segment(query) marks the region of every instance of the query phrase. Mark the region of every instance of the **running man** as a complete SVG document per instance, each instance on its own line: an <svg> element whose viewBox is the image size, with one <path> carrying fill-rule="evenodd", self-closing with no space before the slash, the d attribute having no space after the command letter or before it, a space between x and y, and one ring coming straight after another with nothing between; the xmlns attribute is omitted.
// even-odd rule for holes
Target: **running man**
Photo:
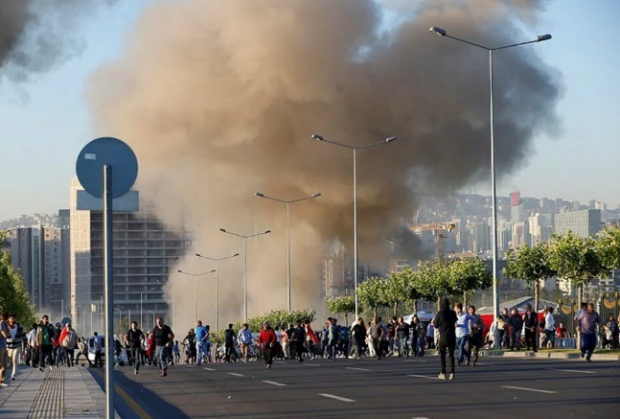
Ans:
<svg viewBox="0 0 620 419"><path fill-rule="evenodd" d="M593 303L587 303L587 309L580 313L578 319L578 325L581 336L581 357L586 359L589 362L591 362L591 358L597 343L597 326L600 326L601 322L598 313L594 309Z"/></svg>
<svg viewBox="0 0 620 419"><path fill-rule="evenodd" d="M267 370L271 368L273 360L278 351L277 337L273 328L272 329L268 322L265 322L258 338L258 343L262 345L263 351L263 356L265 360Z"/></svg>
<svg viewBox="0 0 620 419"><path fill-rule="evenodd" d="M174 338L174 334L168 325L164 325L163 318L159 317L156 320L156 325L153 330L153 334L155 343L155 357L159 362L161 370L161 377L167 376L168 360L172 353L172 342Z"/></svg>
<svg viewBox="0 0 620 419"><path fill-rule="evenodd" d="M43 372L47 362L51 370L53 361L52 357L53 347L53 341L56 331L53 325L50 324L48 315L42 316L42 320L37 329L37 344L39 355L39 370Z"/></svg>
<svg viewBox="0 0 620 419"><path fill-rule="evenodd" d="M201 320L198 320L195 330L196 341L197 355L197 364L201 365L204 356L207 352L207 346L208 342L209 334L207 330L203 325Z"/></svg>
<svg viewBox="0 0 620 419"><path fill-rule="evenodd" d="M298 359L299 363L303 363L303 355L305 351L304 346L306 335L305 329L302 325L301 320L297 320L296 325L294 329L292 329L291 344L293 345L295 354Z"/></svg>
<svg viewBox="0 0 620 419"><path fill-rule="evenodd" d="M455 363L454 354L456 343L456 330L457 317L456 313L450 309L450 301L446 298L442 298L440 306L440 310L435 316L433 320L434 327L439 333L438 347L439 349L441 370L439 375L439 379L446 380L446 354L448 354L450 361L450 370L449 379L454 380L454 365Z"/></svg>
<svg viewBox="0 0 620 419"><path fill-rule="evenodd" d="M241 330L239 332L237 338L240 347L241 357L244 363L248 363L249 349L252 339L252 335L247 323L244 323Z"/></svg>
<svg viewBox="0 0 620 419"><path fill-rule="evenodd" d="M480 316L476 314L476 310L475 306L471 305L468 309L468 314L474 318L474 322L472 326L471 333L470 341L471 345L471 354L473 354L472 367L475 367L479 357L479 351L483 343L484 328L485 328L484 324ZM469 360L467 365L470 365Z"/></svg>
<svg viewBox="0 0 620 419"><path fill-rule="evenodd" d="M233 329L233 325L232 323L228 325L228 329L225 332L225 355L224 362L229 363L231 362L231 356L235 348L234 342L235 340L235 334Z"/></svg>
<svg viewBox="0 0 620 419"><path fill-rule="evenodd" d="M136 321L132 321L130 328L124 336L124 340L126 344L130 351L130 355L133 363L134 363L134 373L136 376L139 372L140 362L140 357L142 349L141 343L145 336L142 330L138 329L138 325Z"/></svg>
<svg viewBox="0 0 620 419"><path fill-rule="evenodd" d="M459 352L457 365L460 367L466 357L467 359L467 365L470 365L470 360L471 354L467 347L468 346L472 327L476 321L469 313L463 312L463 307L461 303L457 303L455 306L457 318L456 331L457 344Z"/></svg>

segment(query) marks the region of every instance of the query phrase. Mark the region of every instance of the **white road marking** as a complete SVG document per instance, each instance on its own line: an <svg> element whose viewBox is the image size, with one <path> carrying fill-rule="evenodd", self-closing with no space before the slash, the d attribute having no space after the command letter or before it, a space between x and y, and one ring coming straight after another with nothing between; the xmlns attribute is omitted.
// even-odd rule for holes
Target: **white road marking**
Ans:
<svg viewBox="0 0 620 419"><path fill-rule="evenodd" d="M370 369L363 368L351 367L345 367L345 369L356 371L370 371Z"/></svg>
<svg viewBox="0 0 620 419"><path fill-rule="evenodd" d="M567 372L581 373L588 374L593 374L596 372L590 371L580 370L562 369L549 369L551 370Z"/></svg>
<svg viewBox="0 0 620 419"><path fill-rule="evenodd" d="M216 369L205 367L203 367L204 370L211 371L216 371Z"/></svg>
<svg viewBox="0 0 620 419"><path fill-rule="evenodd" d="M283 387L287 385L285 384L273 381L266 380L262 381L267 384L273 385L276 386Z"/></svg>
<svg viewBox="0 0 620 419"><path fill-rule="evenodd" d="M549 394L556 394L559 392L555 391L537 389L512 386L502 386L502 388L518 390L534 392Z"/></svg>
<svg viewBox="0 0 620 419"><path fill-rule="evenodd" d="M355 400L342 397L336 395L321 393L323 394L317 394L320 396L333 399L336 400L349 403L355 402Z"/></svg>
<svg viewBox="0 0 620 419"><path fill-rule="evenodd" d="M304 363L304 365L317 367L321 367L321 364L320 364Z"/></svg>
<svg viewBox="0 0 620 419"><path fill-rule="evenodd" d="M422 417L414 417L411 419L428 419L430 418Z"/></svg>
<svg viewBox="0 0 620 419"><path fill-rule="evenodd" d="M418 375L409 374L408 376L410 377L419 378L424 378L438 380L440 379L437 377L432 376Z"/></svg>
<svg viewBox="0 0 620 419"><path fill-rule="evenodd" d="M246 377L243 374L231 372L228 372L227 374L232 376L239 377Z"/></svg>

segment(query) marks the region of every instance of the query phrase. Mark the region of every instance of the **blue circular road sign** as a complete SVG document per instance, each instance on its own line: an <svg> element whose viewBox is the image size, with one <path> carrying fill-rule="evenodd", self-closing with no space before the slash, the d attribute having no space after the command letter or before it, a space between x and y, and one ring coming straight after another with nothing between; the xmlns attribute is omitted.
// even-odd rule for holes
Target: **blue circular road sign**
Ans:
<svg viewBox="0 0 620 419"><path fill-rule="evenodd" d="M133 150L124 142L116 138L110 137L101 137L90 142L79 153L76 165L76 170L79 181L87 192L97 198L103 198L104 182L103 172L105 164L112 167L112 199L117 198L127 193L133 185L137 177L138 171L138 162Z"/></svg>

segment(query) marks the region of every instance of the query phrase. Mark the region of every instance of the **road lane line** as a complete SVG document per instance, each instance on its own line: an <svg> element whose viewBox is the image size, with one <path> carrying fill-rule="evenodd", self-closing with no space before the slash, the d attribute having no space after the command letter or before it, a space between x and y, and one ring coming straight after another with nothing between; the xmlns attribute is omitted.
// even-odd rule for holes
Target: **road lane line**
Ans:
<svg viewBox="0 0 620 419"><path fill-rule="evenodd" d="M262 382L264 383L276 386L282 387L286 386L286 384L273 381L265 380Z"/></svg>
<svg viewBox="0 0 620 419"><path fill-rule="evenodd" d="M355 400L342 397L335 395L323 393L317 395L336 400L349 403L355 402Z"/></svg>
<svg viewBox="0 0 620 419"><path fill-rule="evenodd" d="M409 374L408 376L410 377L419 378L424 378L438 380L440 379L437 377L432 376L418 375Z"/></svg>
<svg viewBox="0 0 620 419"><path fill-rule="evenodd" d="M356 371L370 371L370 369L363 368L351 367L345 367L345 369Z"/></svg>
<svg viewBox="0 0 620 419"><path fill-rule="evenodd" d="M589 374L595 374L595 372L591 371L580 370L562 369L551 369L549 370L568 372L580 373Z"/></svg>
<svg viewBox="0 0 620 419"><path fill-rule="evenodd" d="M538 389L528 388L513 386L502 386L502 388L518 390L534 392L549 394L556 394L559 392L555 391L544 390Z"/></svg>
<svg viewBox="0 0 620 419"><path fill-rule="evenodd" d="M245 375L243 374L231 372L228 372L227 374L232 376L239 377L245 377Z"/></svg>
<svg viewBox="0 0 620 419"><path fill-rule="evenodd" d="M321 367L321 364L320 364L304 363L304 365L317 367Z"/></svg>
<svg viewBox="0 0 620 419"><path fill-rule="evenodd" d="M204 370L211 371L216 371L216 369L205 367L203 367Z"/></svg>

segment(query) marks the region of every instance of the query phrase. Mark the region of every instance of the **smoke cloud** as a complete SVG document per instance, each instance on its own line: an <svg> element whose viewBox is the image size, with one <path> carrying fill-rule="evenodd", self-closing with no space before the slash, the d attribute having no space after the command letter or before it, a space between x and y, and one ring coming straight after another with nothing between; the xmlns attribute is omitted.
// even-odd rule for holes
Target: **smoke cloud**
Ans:
<svg viewBox="0 0 620 419"><path fill-rule="evenodd" d="M2 0L0 4L0 76L5 76L14 81L27 81L31 75L47 71L77 54L81 52L85 47L84 43L74 36L74 30L79 22L87 16L91 16L93 12L100 3L111 4L117 0L56 0L52 1L38 0Z"/></svg>
<svg viewBox="0 0 620 419"><path fill-rule="evenodd" d="M241 251L242 240L218 232L220 227L244 235L271 229L274 233L248 241L249 316L286 306L286 230L284 205L254 197L256 191L283 199L294 199L322 191L323 197L291 205L293 288L293 307L317 306L321 287L321 259L326 244L338 240L352 250L352 151L310 139L315 132L330 140L355 145L377 142L395 134L400 141L358 152L358 187L360 258L385 264L384 237L395 237L405 244L408 256L416 253L415 242L405 229L415 210L415 189L455 190L470 183L489 179L488 64L486 52L428 33L429 26L440 26L461 37L492 46L529 39L545 2L530 0L482 1L444 0L377 3L371 0L209 0L158 1L146 8L129 37L123 57L94 73L88 91L95 123L105 134L118 136L132 145L140 160L139 190L156 207L157 214L168 224L186 223L194 238L192 251L218 258ZM554 134L559 122L554 109L561 91L558 72L540 60L534 45L495 54L496 160L500 174L510 173L524 163L537 133ZM220 291L221 325L242 315L241 260L220 263ZM173 276L167 296L176 295L176 316L190 322L194 303L187 278ZM206 278L200 285L199 317L212 322L213 284ZM213 268L207 261L188 256L178 267L199 273Z"/></svg>

